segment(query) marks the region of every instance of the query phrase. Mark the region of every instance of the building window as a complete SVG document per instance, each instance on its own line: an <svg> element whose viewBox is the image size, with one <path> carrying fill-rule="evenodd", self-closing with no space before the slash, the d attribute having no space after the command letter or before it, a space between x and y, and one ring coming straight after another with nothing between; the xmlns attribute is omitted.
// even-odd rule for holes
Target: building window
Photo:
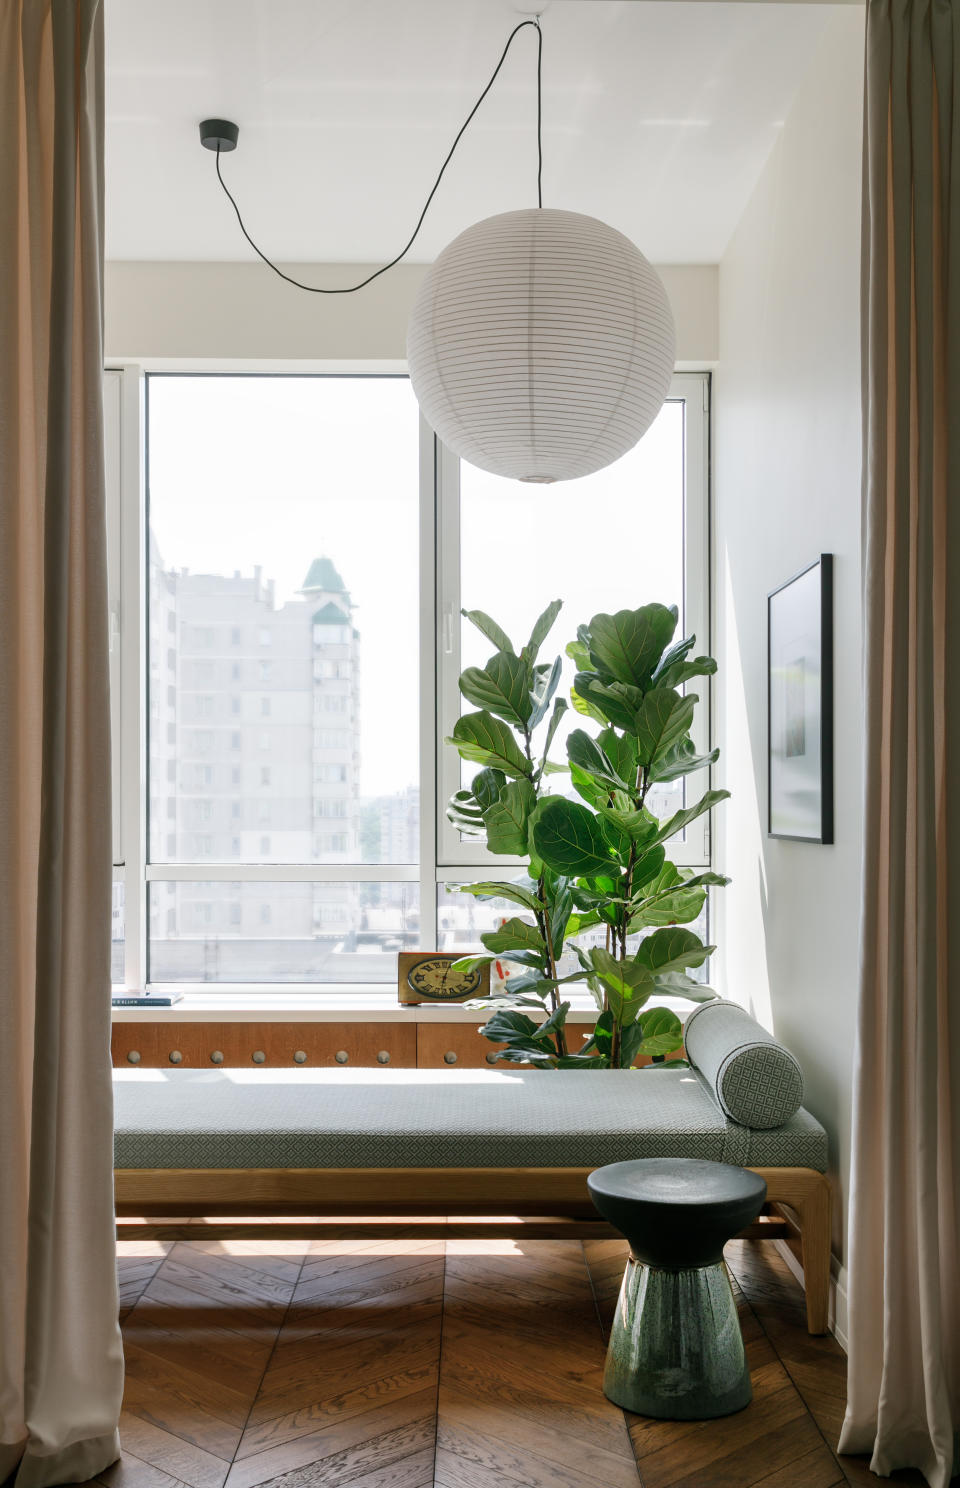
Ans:
<svg viewBox="0 0 960 1488"><path fill-rule="evenodd" d="M147 635L146 677L122 693L119 724L145 740L146 780L138 778L135 751L123 750L122 790L145 793L144 810L118 813L127 943L145 947L140 966L127 954L127 982L389 982L399 947L464 947L488 908L442 890L443 884L489 872L512 878L518 869L458 835L445 818L445 800L474 774L442 742L462 708L456 680L463 667L486 662L491 647L469 627L450 623L463 607L485 609L520 643L546 602L560 594L566 603L544 651L558 656L595 609L631 608L654 599L685 606L684 629L708 650L706 376L678 376L664 410L636 449L598 476L538 492L486 475L421 437L418 410L405 377L150 374L146 380L147 430L130 429L131 448L144 439L149 465L149 562L139 590L146 615L126 607L124 622ZM503 569L502 524L489 516L508 510L518 549L539 555L519 584ZM326 550L304 551L311 527L298 503L320 480L324 490ZM692 828L682 849L690 866L708 864L706 837ZM141 492L124 490L114 520L142 522ZM438 613L436 642L424 646L420 615ZM612 545L589 535L612 530L623 539ZM147 718L139 715L143 690L150 692ZM590 534L581 525L585 503L591 510ZM336 927L336 936L316 936L316 926ZM657 809L676 809L665 793ZM121 405L134 417L137 398Z"/></svg>

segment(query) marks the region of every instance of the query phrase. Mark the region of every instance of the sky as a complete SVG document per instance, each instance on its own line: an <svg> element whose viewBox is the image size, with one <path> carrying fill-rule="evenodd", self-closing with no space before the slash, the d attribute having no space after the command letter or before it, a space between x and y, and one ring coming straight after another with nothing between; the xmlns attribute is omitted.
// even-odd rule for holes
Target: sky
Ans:
<svg viewBox="0 0 960 1488"><path fill-rule="evenodd" d="M333 559L355 603L354 622L361 633L361 795L393 792L418 781L418 566L419 414L406 377L161 376L150 378L149 473L150 523L166 565L198 572L250 574L257 563L275 584L278 604L295 596L314 556ZM682 604L683 405L669 402L641 442L613 466L582 480L535 487L489 475L465 464L461 468L461 599L464 607L489 611L520 647L535 618L552 598L563 598L564 608L543 654L551 660L594 613L658 601ZM493 648L468 625L463 636L463 665L483 663Z"/></svg>

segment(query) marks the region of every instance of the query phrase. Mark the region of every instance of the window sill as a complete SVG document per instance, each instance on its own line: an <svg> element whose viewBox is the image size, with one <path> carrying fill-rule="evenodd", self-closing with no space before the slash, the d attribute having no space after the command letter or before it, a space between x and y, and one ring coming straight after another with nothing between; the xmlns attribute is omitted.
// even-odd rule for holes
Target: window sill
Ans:
<svg viewBox="0 0 960 1488"><path fill-rule="evenodd" d="M246 990L226 987L214 993L207 988L183 988L183 999L170 1007L112 1007L113 1023L154 1022L332 1022L481 1023L490 1015L486 1010L470 1009L460 1004L425 1004L406 1006L398 1004L395 991L382 986L334 988L320 994L315 990L266 989ZM592 1024L596 1017L596 1008L589 997L572 1000L568 1021L575 1024ZM692 1006L682 999L657 998L657 1005L671 1008L682 1020Z"/></svg>

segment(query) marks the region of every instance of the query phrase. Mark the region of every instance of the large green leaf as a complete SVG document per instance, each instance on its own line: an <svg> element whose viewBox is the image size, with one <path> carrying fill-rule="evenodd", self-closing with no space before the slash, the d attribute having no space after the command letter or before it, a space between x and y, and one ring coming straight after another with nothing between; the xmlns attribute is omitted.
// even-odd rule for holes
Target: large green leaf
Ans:
<svg viewBox="0 0 960 1488"><path fill-rule="evenodd" d="M682 695L671 689L655 689L646 695L637 718L636 733L640 762L648 768L665 756L675 744L687 734L692 723L697 699L695 695Z"/></svg>
<svg viewBox="0 0 960 1488"><path fill-rule="evenodd" d="M498 800L500 791L507 781L503 771L486 768L479 771L472 780L470 788L480 810L484 811Z"/></svg>
<svg viewBox="0 0 960 1488"><path fill-rule="evenodd" d="M595 615L589 623L589 643L591 659L595 667L608 678L643 689L649 685L651 675L676 629L678 614L676 607L667 608L659 604L651 604L636 610L622 610L613 615L602 613Z"/></svg>
<svg viewBox="0 0 960 1488"><path fill-rule="evenodd" d="M456 883L446 886L456 892L465 893L480 898L501 898L535 912L539 911L543 906L535 894L519 885L507 882L485 881L471 884Z"/></svg>
<svg viewBox="0 0 960 1488"><path fill-rule="evenodd" d="M533 681L528 694L527 701L529 712L527 719L527 727L531 730L537 726L545 716L560 679L562 664L561 658L557 657L551 666L544 665L533 668Z"/></svg>
<svg viewBox="0 0 960 1488"><path fill-rule="evenodd" d="M444 741L454 745L462 757L502 771L510 776L527 776L530 767L509 727L487 711L463 715L455 724L452 736Z"/></svg>
<svg viewBox="0 0 960 1488"><path fill-rule="evenodd" d="M461 833L474 836L482 835L485 829L482 813L477 809L472 792L462 791L456 793L450 800L446 808L447 817Z"/></svg>
<svg viewBox="0 0 960 1488"><path fill-rule="evenodd" d="M692 923L698 919L706 901L706 892L702 889L682 890L678 890L639 901L638 907L631 912L628 927L630 933L657 927Z"/></svg>
<svg viewBox="0 0 960 1488"><path fill-rule="evenodd" d="M682 1027L680 1019L672 1010L662 1007L655 1007L644 1010L639 1016L638 1021L645 1038L663 1034L682 1035Z"/></svg>
<svg viewBox="0 0 960 1488"><path fill-rule="evenodd" d="M563 601L558 599L551 602L538 618L534 625L530 638L523 652L524 656L531 664L535 662L540 648L550 631L562 607Z"/></svg>
<svg viewBox="0 0 960 1488"><path fill-rule="evenodd" d="M635 958L636 964L644 968L650 973L659 974L701 965L716 947L705 946L693 932L682 928L663 928L653 932L641 942Z"/></svg>
<svg viewBox="0 0 960 1488"><path fill-rule="evenodd" d="M610 852L594 815L583 806L560 797L550 797L541 803L538 817L533 827L533 840L537 856L557 872L568 875L590 877L613 868Z"/></svg>
<svg viewBox="0 0 960 1488"><path fill-rule="evenodd" d="M454 793L449 802L449 810L461 817L473 820L482 825L483 815L472 790L463 789Z"/></svg>
<svg viewBox="0 0 960 1488"><path fill-rule="evenodd" d="M679 778L711 765L719 758L719 749L715 749L704 755L697 755L695 747L691 740L683 738L650 768L647 776L651 782L664 782Z"/></svg>
<svg viewBox="0 0 960 1488"><path fill-rule="evenodd" d="M665 841L713 808L717 804L730 797L730 791L723 789L708 790L700 800L694 805L676 812L662 823L657 834L657 840Z"/></svg>
<svg viewBox="0 0 960 1488"><path fill-rule="evenodd" d="M613 765L620 778L629 783L631 789L636 788L638 772L638 751L636 742L631 733L621 733L613 728L606 728L599 734L597 742Z"/></svg>
<svg viewBox="0 0 960 1488"><path fill-rule="evenodd" d="M653 842L658 835L656 818L646 809L636 810L625 810L597 805L598 814L628 836L633 843L639 846Z"/></svg>
<svg viewBox="0 0 960 1488"><path fill-rule="evenodd" d="M523 856L527 850L529 817L536 804L536 792L530 780L523 779L509 782L501 790L497 801L484 812L488 849L498 855Z"/></svg>
<svg viewBox="0 0 960 1488"><path fill-rule="evenodd" d="M570 763L612 789L630 792L631 785L620 776L609 758L597 742L581 728L571 731L567 739L567 752Z"/></svg>
<svg viewBox="0 0 960 1488"><path fill-rule="evenodd" d="M668 668L657 679L656 686L676 688L695 678L713 675L717 670L716 660L707 656L699 656L689 661L679 662Z"/></svg>
<svg viewBox="0 0 960 1488"><path fill-rule="evenodd" d="M659 844L653 844L636 859L631 873L631 891L635 893L659 874L664 864L664 847Z"/></svg>
<svg viewBox="0 0 960 1488"><path fill-rule="evenodd" d="M620 961L603 947L594 947L588 953L590 966L606 991L615 1016L618 1020L626 1003L638 1008L652 992L654 985L653 975L648 968L640 966L635 960Z"/></svg>
<svg viewBox="0 0 960 1488"><path fill-rule="evenodd" d="M481 942L487 950L496 954L517 951L531 951L538 954L545 952L545 943L536 926L518 917L512 917L496 930L484 933L480 936Z"/></svg>
<svg viewBox="0 0 960 1488"><path fill-rule="evenodd" d="M607 787L597 782L592 775L588 774L575 765L570 765L571 782L579 795L598 811L601 806L606 806L610 798L611 793Z"/></svg>
<svg viewBox="0 0 960 1488"><path fill-rule="evenodd" d="M513 645L509 638L499 625L481 610L468 611L462 608L461 614L486 636L497 649L515 654Z"/></svg>
<svg viewBox="0 0 960 1488"><path fill-rule="evenodd" d="M593 672L579 672L575 675L572 696L575 708L578 698L586 705L577 711L586 712L604 722L613 724L632 733L635 729L637 717L645 695L640 689L626 684L601 681Z"/></svg>
<svg viewBox="0 0 960 1488"><path fill-rule="evenodd" d="M700 983L680 972L674 971L656 975L656 989L669 995L680 996L695 1002L705 1002L717 999L718 995L714 989L704 983Z"/></svg>
<svg viewBox="0 0 960 1488"><path fill-rule="evenodd" d="M542 757L546 767L548 754L557 730L568 707L566 700L558 697L555 702L548 725L543 747L543 753Z"/></svg>
<svg viewBox="0 0 960 1488"><path fill-rule="evenodd" d="M655 686L671 685L662 680L673 666L683 661L696 643L696 635L691 635L674 643L661 657L656 668L651 677L651 682Z"/></svg>
<svg viewBox="0 0 960 1488"><path fill-rule="evenodd" d="M471 667L462 673L459 680L460 691L468 701L520 727L529 719L532 707L528 689L529 673L525 663L508 651L498 651L483 668Z"/></svg>

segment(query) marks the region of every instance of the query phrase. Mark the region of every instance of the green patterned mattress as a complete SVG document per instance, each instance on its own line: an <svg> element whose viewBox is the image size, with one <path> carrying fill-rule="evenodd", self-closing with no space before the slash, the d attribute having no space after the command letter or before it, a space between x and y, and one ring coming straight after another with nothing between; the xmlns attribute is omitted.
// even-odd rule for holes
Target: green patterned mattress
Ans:
<svg viewBox="0 0 960 1488"><path fill-rule="evenodd" d="M115 1070L115 1167L140 1168L593 1167L639 1157L680 1156L762 1167L787 1166L826 1170L828 1136L818 1122L802 1107L782 1125L757 1131L726 1116L697 1070L513 1072L493 1070L362 1070L332 1069L192 1071Z"/></svg>

